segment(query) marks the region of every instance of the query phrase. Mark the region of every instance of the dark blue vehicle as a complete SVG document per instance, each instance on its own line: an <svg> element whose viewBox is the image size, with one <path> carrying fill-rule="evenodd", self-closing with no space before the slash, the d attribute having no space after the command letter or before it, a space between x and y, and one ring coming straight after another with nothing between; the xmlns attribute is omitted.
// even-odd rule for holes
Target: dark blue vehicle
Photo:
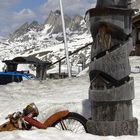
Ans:
<svg viewBox="0 0 140 140"><path fill-rule="evenodd" d="M37 78L33 75L33 74L21 72L0 72L0 85L4 85L12 82L20 82L24 80L33 80Z"/></svg>

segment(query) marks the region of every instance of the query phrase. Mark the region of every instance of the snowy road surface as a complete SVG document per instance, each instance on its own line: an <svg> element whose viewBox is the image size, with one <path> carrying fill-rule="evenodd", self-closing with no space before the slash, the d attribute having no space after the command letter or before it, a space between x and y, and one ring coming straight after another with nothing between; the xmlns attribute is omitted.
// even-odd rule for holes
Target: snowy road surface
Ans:
<svg viewBox="0 0 140 140"><path fill-rule="evenodd" d="M5 86L0 86L0 123L6 122L4 118L10 113L22 110L28 103L35 102L38 107L40 111L40 114L38 118L41 121L45 120L46 118L54 112L60 110L67 108L71 111L77 112L81 114L87 118L90 117L90 104L88 100L88 93L89 81L88 74L80 77L71 79L55 80L47 80L42 82L36 81L25 81L21 83L12 83ZM30 131L23 131L19 130L11 132L0 132L0 140L57 140L96 140L140 140L140 127L139 128L139 136L125 136L117 137L109 136L105 137L101 136L96 136L89 134L75 134L71 132L64 131L60 131L54 128L49 128L45 130L34 129ZM140 74L133 74L135 81L135 100L133 100L133 111L134 116L138 118L139 122L139 127L140 125ZM138 65L139 61L136 60L139 58L132 58L130 63L138 62L134 65Z"/></svg>

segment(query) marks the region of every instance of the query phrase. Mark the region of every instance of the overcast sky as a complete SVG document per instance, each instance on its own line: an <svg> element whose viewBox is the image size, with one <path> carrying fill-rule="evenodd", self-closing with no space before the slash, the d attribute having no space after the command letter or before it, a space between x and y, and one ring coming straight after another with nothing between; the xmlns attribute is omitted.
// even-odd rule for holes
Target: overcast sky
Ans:
<svg viewBox="0 0 140 140"><path fill-rule="evenodd" d="M41 23L43 23L46 18L48 14L51 10L54 11L57 9L61 9L59 7L59 0L0 0L0 36L6 36L17 28L24 23L28 21L29 22L36 20ZM69 14L70 15L74 15L79 14L84 15L84 14L86 11L88 9L95 6L96 2L96 0L62 0L63 2L64 9L65 13Z"/></svg>

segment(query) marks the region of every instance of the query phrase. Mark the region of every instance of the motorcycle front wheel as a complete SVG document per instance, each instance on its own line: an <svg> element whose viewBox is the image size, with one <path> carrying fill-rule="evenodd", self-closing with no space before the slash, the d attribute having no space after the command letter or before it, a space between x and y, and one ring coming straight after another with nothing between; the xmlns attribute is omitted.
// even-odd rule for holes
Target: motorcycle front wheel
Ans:
<svg viewBox="0 0 140 140"><path fill-rule="evenodd" d="M60 130L65 130L80 134L83 133L87 133L87 129L86 125L87 119L84 118L84 117L77 113L72 112L68 112L70 113L65 117L60 119L53 123L52 127L54 127Z"/></svg>

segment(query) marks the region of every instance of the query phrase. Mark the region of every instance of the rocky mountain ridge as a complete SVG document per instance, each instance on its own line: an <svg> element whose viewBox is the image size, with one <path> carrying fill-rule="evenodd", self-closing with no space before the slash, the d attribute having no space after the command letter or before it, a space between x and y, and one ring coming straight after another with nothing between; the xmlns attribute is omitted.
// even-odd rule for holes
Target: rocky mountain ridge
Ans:
<svg viewBox="0 0 140 140"><path fill-rule="evenodd" d="M44 23L43 24L39 24L36 20L31 23L25 23L12 34L8 40L2 41L0 39L0 60L11 59L18 56L34 56L42 60L45 60L53 62L52 63L60 59L65 56L64 42L63 39L62 27L60 11L56 10L58 11L53 12L51 11L48 17ZM82 17L78 15L74 17L70 17L66 15L65 16L66 26L66 30L68 45L68 49L71 53L72 52L88 43L92 42L92 39L90 34ZM86 49L79 52L73 56L70 57L71 61L70 59L72 65L76 65L82 61L84 60L84 63L87 64L89 60L90 54L90 47ZM61 64L66 64L65 60Z"/></svg>
<svg viewBox="0 0 140 140"><path fill-rule="evenodd" d="M56 12L51 11L48 16L44 23L42 24L40 24L36 21L34 21L30 23L26 22L22 25L14 32L10 36L9 41L16 41L14 40L22 36L31 31L33 31L37 32L42 31L44 30L46 25L49 25L50 27L47 32L49 34L57 34L61 32L62 32L62 27L61 14L59 10L54 11ZM79 15L73 16L75 17L71 17L67 15L64 16L66 29L69 29L71 31L80 31L84 30L85 32L85 30L81 28L81 23L83 19L83 17ZM26 36L27 37L24 37L23 41L26 41L30 39Z"/></svg>
<svg viewBox="0 0 140 140"><path fill-rule="evenodd" d="M32 30L36 31L37 32L43 30L43 25L41 25L36 21L34 21L30 23L26 22L22 25L15 31L14 32L14 33L10 35L10 39L8 40L13 41L14 41L14 39L19 37L23 35Z"/></svg>
<svg viewBox="0 0 140 140"><path fill-rule="evenodd" d="M52 33L57 33L62 32L62 25L61 18L61 14L59 10L54 11L56 12L51 11L49 15L44 24L48 24L52 25ZM71 17L67 15L64 16L65 22L65 24L66 28L70 28L68 29L72 31L79 30L77 31L81 30L80 26L81 28L80 24L83 19L84 18L79 15L77 15L73 17Z"/></svg>

